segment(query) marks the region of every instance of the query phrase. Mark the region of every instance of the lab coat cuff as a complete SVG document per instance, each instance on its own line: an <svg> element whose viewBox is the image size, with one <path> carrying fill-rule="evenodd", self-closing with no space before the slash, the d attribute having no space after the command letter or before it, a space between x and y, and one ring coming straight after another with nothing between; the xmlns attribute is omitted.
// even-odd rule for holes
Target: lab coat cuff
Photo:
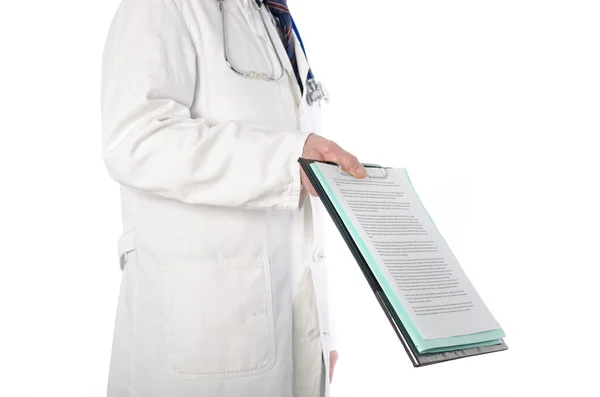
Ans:
<svg viewBox="0 0 600 397"><path fill-rule="evenodd" d="M308 195L308 191L302 186L301 175L301 168L298 162L298 158L302 157L306 140L313 133L299 133L296 142L290 161L291 182L289 190L289 201L291 209L296 209L301 208L303 203Z"/></svg>
<svg viewBox="0 0 600 397"><path fill-rule="evenodd" d="M330 334L328 336L328 341L329 349L330 351L334 351L337 350L336 341L334 337Z"/></svg>
<svg viewBox="0 0 600 397"><path fill-rule="evenodd" d="M336 333L335 325L333 321L333 318L330 317L329 321L328 340L329 350L331 351L338 350L339 346L339 342L338 337Z"/></svg>

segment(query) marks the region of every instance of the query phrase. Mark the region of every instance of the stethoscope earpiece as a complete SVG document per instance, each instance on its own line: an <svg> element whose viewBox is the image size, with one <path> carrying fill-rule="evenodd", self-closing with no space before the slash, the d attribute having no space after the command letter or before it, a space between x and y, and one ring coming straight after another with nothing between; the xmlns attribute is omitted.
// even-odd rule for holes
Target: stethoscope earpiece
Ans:
<svg viewBox="0 0 600 397"><path fill-rule="evenodd" d="M323 100L327 103L330 103L330 99L329 94L327 90L322 82L318 82L314 78L307 80L307 102L310 106Z"/></svg>

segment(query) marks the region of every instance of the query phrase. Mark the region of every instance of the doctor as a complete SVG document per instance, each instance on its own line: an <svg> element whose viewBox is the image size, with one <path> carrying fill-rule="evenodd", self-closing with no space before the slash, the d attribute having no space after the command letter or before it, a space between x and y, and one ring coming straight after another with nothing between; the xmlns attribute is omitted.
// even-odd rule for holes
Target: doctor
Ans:
<svg viewBox="0 0 600 397"><path fill-rule="evenodd" d="M120 184L124 230L117 245L123 274L114 334L108 389L108 397L316 397L329 395L329 383L336 355L332 344L321 223L324 212L316 194L297 163L298 156L335 162L359 179L367 175L359 160L319 134L321 88L314 80L285 1L230 0L123 0L112 22L103 53L102 90L103 156L110 176Z"/></svg>

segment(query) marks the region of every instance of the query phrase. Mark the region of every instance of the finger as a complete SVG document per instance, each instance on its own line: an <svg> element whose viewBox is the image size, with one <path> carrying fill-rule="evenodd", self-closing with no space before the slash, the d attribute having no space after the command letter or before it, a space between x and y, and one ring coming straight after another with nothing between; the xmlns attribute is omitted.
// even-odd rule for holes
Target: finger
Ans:
<svg viewBox="0 0 600 397"><path fill-rule="evenodd" d="M337 351L331 351L330 354L330 372L329 374L330 382L331 384L332 380L334 374L334 370L338 359L338 355Z"/></svg>
<svg viewBox="0 0 600 397"><path fill-rule="evenodd" d="M318 195L316 191L312 185L309 179L304 172L303 170L302 172L301 178L302 180L302 185L306 188L310 195L314 197L318 197Z"/></svg>
<svg viewBox="0 0 600 397"><path fill-rule="evenodd" d="M338 145L332 142L331 142L323 153L323 156L326 161L330 161L340 165L343 170L352 175L358 178L363 178L367 176L367 172L365 168L355 156L347 152Z"/></svg>
<svg viewBox="0 0 600 397"><path fill-rule="evenodd" d="M330 375L329 373L330 382L331 384L334 375L334 371L336 363L336 362L334 359L330 364Z"/></svg>

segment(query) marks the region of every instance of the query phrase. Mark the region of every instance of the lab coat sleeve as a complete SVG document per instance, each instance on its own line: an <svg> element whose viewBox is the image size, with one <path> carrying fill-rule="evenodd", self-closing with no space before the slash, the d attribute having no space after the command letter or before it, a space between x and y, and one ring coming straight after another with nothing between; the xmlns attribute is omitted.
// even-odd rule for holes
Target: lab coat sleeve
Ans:
<svg viewBox="0 0 600 397"><path fill-rule="evenodd" d="M190 111L196 87L196 53L187 29L178 8L172 0L123 0L108 31L102 62L102 154L110 176L121 184L145 192L188 203L254 209L276 208L292 210L299 207L303 198L298 159L302 154L305 141L310 134L296 131L274 131L252 122L234 121L212 124L201 118L193 118Z"/></svg>
<svg viewBox="0 0 600 397"><path fill-rule="evenodd" d="M329 347L330 351L338 350L340 346L338 332L336 314L337 316L337 297L336 290L333 286L330 268L331 262L330 255L328 259L326 239L325 242L325 256L328 278L327 282L328 286L328 329ZM326 263L329 262L329 265Z"/></svg>
<svg viewBox="0 0 600 397"><path fill-rule="evenodd" d="M330 298L329 303L329 345L330 351L338 350L339 346L339 338L337 333L335 299Z"/></svg>

